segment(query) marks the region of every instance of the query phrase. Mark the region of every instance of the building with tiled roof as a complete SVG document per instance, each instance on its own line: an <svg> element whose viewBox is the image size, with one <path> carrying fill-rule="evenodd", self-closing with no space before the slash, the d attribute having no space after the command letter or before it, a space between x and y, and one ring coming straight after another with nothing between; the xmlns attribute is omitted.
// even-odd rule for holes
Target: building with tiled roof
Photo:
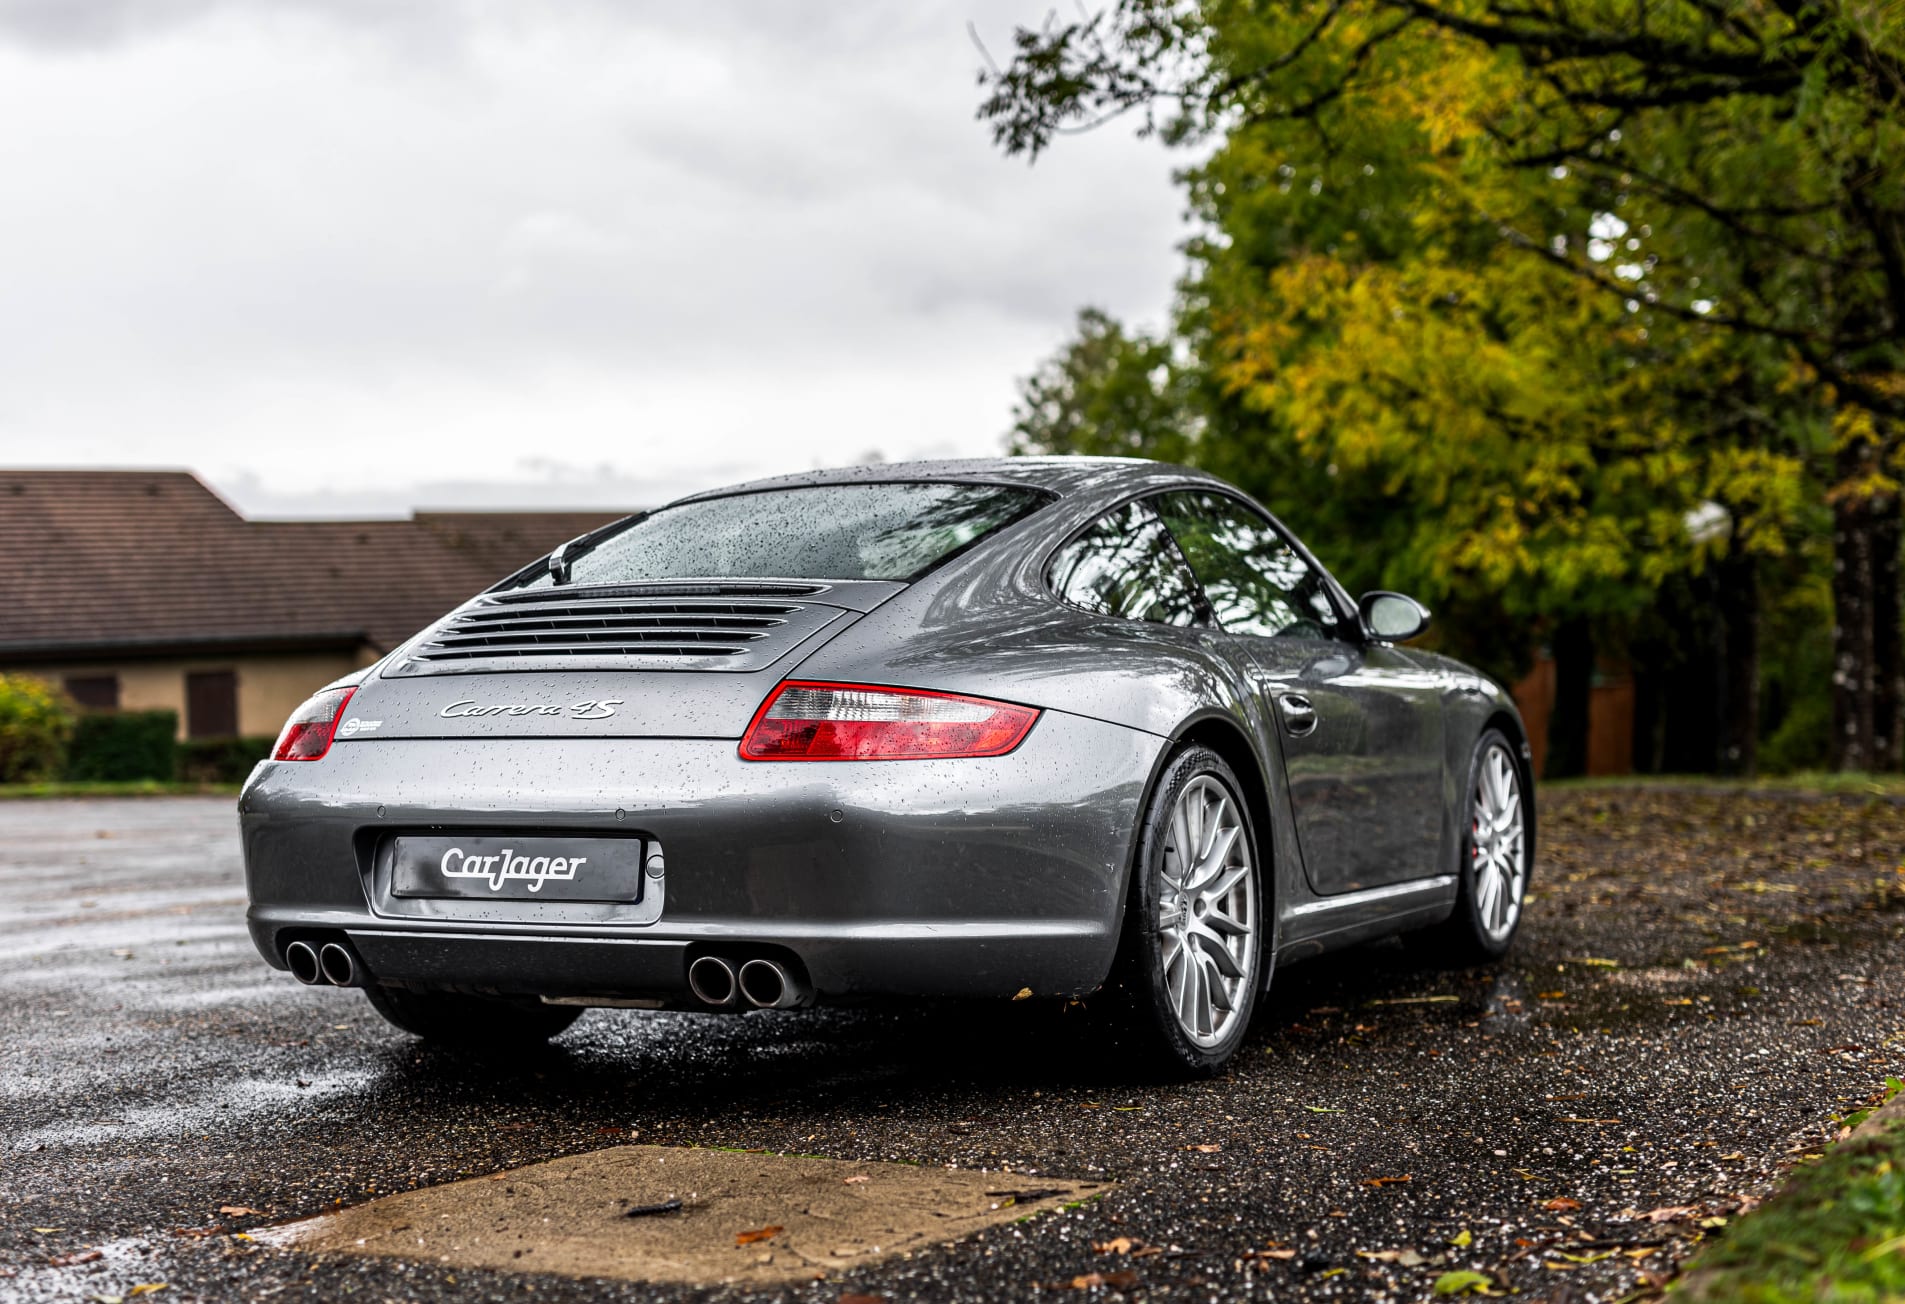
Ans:
<svg viewBox="0 0 1905 1304"><path fill-rule="evenodd" d="M616 518L612 512L421 512L408 519L353 521L248 521L192 474L182 471L0 470L0 672L26 672L60 682L82 705L97 709L174 709L186 738L273 735L293 707L316 687L374 661L458 603L567 540Z"/></svg>

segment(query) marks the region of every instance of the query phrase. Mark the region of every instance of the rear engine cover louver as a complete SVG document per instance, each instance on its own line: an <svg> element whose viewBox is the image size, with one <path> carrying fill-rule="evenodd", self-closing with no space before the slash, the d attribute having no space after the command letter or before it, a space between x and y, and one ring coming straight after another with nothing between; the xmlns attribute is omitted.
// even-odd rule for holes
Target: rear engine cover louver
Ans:
<svg viewBox="0 0 1905 1304"><path fill-rule="evenodd" d="M662 669L751 671L766 666L844 613L836 607L791 600L824 592L824 586L653 585L580 590L554 590L484 595L456 611L412 645L386 675L400 677L530 669Z"/></svg>

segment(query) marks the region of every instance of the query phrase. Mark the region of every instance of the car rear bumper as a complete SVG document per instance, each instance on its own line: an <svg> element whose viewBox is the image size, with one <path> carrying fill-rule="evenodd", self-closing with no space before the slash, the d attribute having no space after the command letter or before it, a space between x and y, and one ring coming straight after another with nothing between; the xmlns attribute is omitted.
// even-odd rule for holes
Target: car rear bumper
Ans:
<svg viewBox="0 0 1905 1304"><path fill-rule="evenodd" d="M874 996L1010 996L1026 988L1044 996L1087 992L1103 981L1115 951L1127 865L1143 790L1165 739L1086 718L1048 711L1012 755L979 760L824 764L741 762L734 741L695 739L383 739L339 743L321 762L261 764L240 800L252 938L269 963L283 967L284 946L299 936L341 937L354 948L370 980L421 987L559 996L687 1000L686 965L699 953L791 955L822 1000ZM665 847L666 873L628 910L533 901L462 904L430 917L390 897L377 871L377 847L399 830L641 835Z"/></svg>

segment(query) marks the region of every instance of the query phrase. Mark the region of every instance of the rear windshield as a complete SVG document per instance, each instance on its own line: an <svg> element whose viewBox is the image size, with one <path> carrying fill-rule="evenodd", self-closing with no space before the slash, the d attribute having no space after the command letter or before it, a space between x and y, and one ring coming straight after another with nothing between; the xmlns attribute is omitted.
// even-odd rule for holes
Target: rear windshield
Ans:
<svg viewBox="0 0 1905 1304"><path fill-rule="evenodd" d="M981 484L909 482L824 485L758 492L687 502L648 514L571 550L570 584L591 585L678 578L758 578L910 580L992 532L1028 514L1048 499L1042 490ZM504 588L544 588L554 583L547 571L534 567Z"/></svg>

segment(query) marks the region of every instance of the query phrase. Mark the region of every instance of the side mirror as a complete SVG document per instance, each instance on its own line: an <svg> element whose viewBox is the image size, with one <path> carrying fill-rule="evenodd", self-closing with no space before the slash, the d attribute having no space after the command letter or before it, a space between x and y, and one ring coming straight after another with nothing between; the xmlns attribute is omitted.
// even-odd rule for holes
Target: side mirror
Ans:
<svg viewBox="0 0 1905 1304"><path fill-rule="evenodd" d="M1385 642L1402 642L1418 636L1429 627L1431 616L1429 610L1413 599L1403 594L1384 591L1373 591L1362 596L1358 604L1360 617L1365 631L1371 638Z"/></svg>

